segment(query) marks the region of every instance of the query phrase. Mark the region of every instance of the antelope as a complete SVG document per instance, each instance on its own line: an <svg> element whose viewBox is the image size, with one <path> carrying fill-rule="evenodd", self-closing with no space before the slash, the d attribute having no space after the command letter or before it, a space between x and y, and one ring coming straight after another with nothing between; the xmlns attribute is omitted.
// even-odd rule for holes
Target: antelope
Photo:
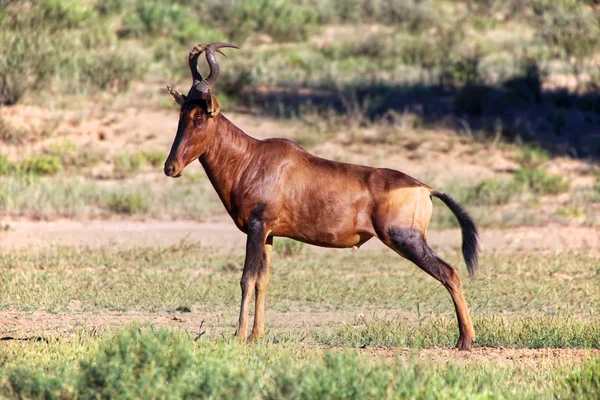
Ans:
<svg viewBox="0 0 600 400"><path fill-rule="evenodd" d="M237 227L247 235L245 259L241 281L241 304L236 335L242 340L246 339L251 298L255 293L255 311L252 331L247 340L251 342L263 337L265 329L265 303L274 237L286 237L312 245L334 248L358 248L374 236L401 256L409 260L441 283L450 293L458 320L459 336L456 348L469 351L475 334L461 286L458 269L435 254L426 241L426 232L432 213L432 197L436 197L448 206L458 220L462 231L462 253L470 276L474 276L478 261L478 232L473 220L465 210L447 194L438 191L399 171L331 161L312 155L290 140L276 138L259 140L247 135L224 116L212 91L220 72L214 52L222 53L221 48L239 48L233 44L219 42L196 45L188 55L193 82L187 96L167 86L170 95L181 107L176 135L164 167L164 174L170 177L180 177L185 167L198 158L228 213ZM204 52L210 69L209 77L203 78L198 68L198 58Z"/></svg>

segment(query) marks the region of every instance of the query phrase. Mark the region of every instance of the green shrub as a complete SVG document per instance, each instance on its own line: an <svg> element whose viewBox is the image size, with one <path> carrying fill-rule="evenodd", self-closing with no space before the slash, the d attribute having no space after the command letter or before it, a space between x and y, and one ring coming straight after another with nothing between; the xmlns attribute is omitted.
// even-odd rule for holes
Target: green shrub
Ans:
<svg viewBox="0 0 600 400"><path fill-rule="evenodd" d="M59 172L63 169L63 165L60 158L54 155L43 155L41 156L34 156L25 159L21 162L19 166L19 170L24 173L40 175L51 175L55 174Z"/></svg>
<svg viewBox="0 0 600 400"><path fill-rule="evenodd" d="M138 55L115 48L105 49L97 51L87 52L84 57L80 58L76 67L79 72L80 80L85 83L88 83L95 87L106 90L106 89L123 90L127 89L132 81L141 76L145 69L146 62Z"/></svg>
<svg viewBox="0 0 600 400"><path fill-rule="evenodd" d="M191 381L186 384L184 379L194 372L194 359L189 347L182 340L173 339L164 331L155 334L150 331L141 332L133 329L130 333L120 333L111 341L105 342L91 360L82 362L80 375L78 383L78 397L84 399L107 398L176 398L178 392L186 387L190 389L195 382Z"/></svg>
<svg viewBox="0 0 600 400"><path fill-rule="evenodd" d="M136 173L140 169L142 165L146 163L146 157L144 153L140 152L136 152L132 154L130 153L121 153L115 156L113 160L113 166L115 177L120 178L124 178L132 175Z"/></svg>
<svg viewBox="0 0 600 400"><path fill-rule="evenodd" d="M529 191L537 195L549 195L558 194L567 191L570 187L568 180L561 177L548 174L546 171L533 168L522 168L516 172L513 179L512 185L513 189Z"/></svg>
<svg viewBox="0 0 600 400"><path fill-rule="evenodd" d="M145 151L141 152L141 153L148 164L149 163L152 167L157 167L163 164L167 157L165 153L161 151L157 150L152 150L150 151Z"/></svg>
<svg viewBox="0 0 600 400"><path fill-rule="evenodd" d="M600 398L600 358L596 358L595 360L587 363L577 371L570 373L566 378L566 393L560 398L579 399L596 399Z"/></svg>
<svg viewBox="0 0 600 400"><path fill-rule="evenodd" d="M474 186L467 189L464 200L467 204L488 205L500 205L508 203L511 200L512 192L509 185L496 179L493 178L487 179L480 182Z"/></svg>
<svg viewBox="0 0 600 400"><path fill-rule="evenodd" d="M49 376L42 371L38 370L34 370L27 368L19 368L9 373L8 380L12 393L17 395L18 398L25 399L49 399L68 398L64 380L55 376Z"/></svg>
<svg viewBox="0 0 600 400"><path fill-rule="evenodd" d="M148 34L155 35L169 35L175 31L179 27L189 23L189 16L185 9L180 5L176 3L164 0L137 0L134 12L129 14L125 17L124 24L133 34L138 35Z"/></svg>
<svg viewBox="0 0 600 400"><path fill-rule="evenodd" d="M0 153L0 175L4 175L5 174L9 171L10 165L9 161L8 160L4 155Z"/></svg>
<svg viewBox="0 0 600 400"><path fill-rule="evenodd" d="M104 15L117 14L124 10L124 0L96 0L94 7L99 14Z"/></svg>
<svg viewBox="0 0 600 400"><path fill-rule="evenodd" d="M34 3L34 21L40 24L51 24L54 29L67 29L80 27L85 25L93 16L93 10L89 5L77 0L42 0Z"/></svg>
<svg viewBox="0 0 600 400"><path fill-rule="evenodd" d="M138 192L115 192L110 195L107 200L105 206L109 210L121 214L131 215L147 213L150 209L150 205L147 194Z"/></svg>
<svg viewBox="0 0 600 400"><path fill-rule="evenodd" d="M263 32L268 34L278 41L298 41L306 38L312 25L316 19L316 15L312 9L308 7L284 0L259 0L244 2L242 7L239 9L237 18L239 22L232 34L235 38L245 37L251 32Z"/></svg>
<svg viewBox="0 0 600 400"><path fill-rule="evenodd" d="M536 34L544 40L555 53L554 55L563 58L571 64L577 76L583 60L596 51L600 45L600 22L593 10L586 6L582 2L570 0L561 1L541 0L535 0L531 5L536 17Z"/></svg>
<svg viewBox="0 0 600 400"><path fill-rule="evenodd" d="M51 54L54 44L49 32L42 28L17 30L4 19L0 18L0 65L0 104L15 104L28 92L37 88L49 75L54 65L56 57Z"/></svg>
<svg viewBox="0 0 600 400"><path fill-rule="evenodd" d="M516 155L515 160L522 168L537 168L549 160L550 154L547 150L539 148L531 147L526 147L521 149L520 149Z"/></svg>
<svg viewBox="0 0 600 400"><path fill-rule="evenodd" d="M116 38L106 25L101 24L93 8L74 0L45 0L38 2L19 2L7 7L0 15L0 46L3 50L0 54L0 104L14 104L21 100L24 95L40 88L53 88L52 84L56 79L62 83L58 87L72 92L78 89L77 83L103 89L123 89L143 72L146 65L144 55L136 55L122 50Z"/></svg>
<svg viewBox="0 0 600 400"><path fill-rule="evenodd" d="M32 363L4 370L10 385L7 389L0 381L0 393L13 398L144 399L149 398L172 399L196 398L201 399L381 399L494 398L499 396L507 398L534 398L533 388L514 386L514 375L496 366L422 363L416 360L405 362L398 358L393 361L375 361L354 351L327 351L320 353L281 346L268 346L258 345L251 348L223 340L195 343L189 335L163 329L159 330L129 328L117 331L89 344L90 339L68 344L76 347L78 353L82 353L78 371L69 356L51 362L59 368L43 368ZM74 353L73 346L67 350Z"/></svg>
<svg viewBox="0 0 600 400"><path fill-rule="evenodd" d="M165 161L167 156L161 151L140 151L133 153L119 153L113 160L114 173L117 178L124 178L132 175L139 171L143 165L148 164L155 168L161 165Z"/></svg>

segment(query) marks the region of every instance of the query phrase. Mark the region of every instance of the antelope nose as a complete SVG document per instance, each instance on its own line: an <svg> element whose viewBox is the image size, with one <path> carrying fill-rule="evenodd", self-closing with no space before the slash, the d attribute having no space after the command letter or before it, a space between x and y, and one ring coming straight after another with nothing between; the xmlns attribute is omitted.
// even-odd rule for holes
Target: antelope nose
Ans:
<svg viewBox="0 0 600 400"><path fill-rule="evenodd" d="M175 171L175 166L171 164L165 164L164 168L164 172L166 176L172 176L172 175Z"/></svg>

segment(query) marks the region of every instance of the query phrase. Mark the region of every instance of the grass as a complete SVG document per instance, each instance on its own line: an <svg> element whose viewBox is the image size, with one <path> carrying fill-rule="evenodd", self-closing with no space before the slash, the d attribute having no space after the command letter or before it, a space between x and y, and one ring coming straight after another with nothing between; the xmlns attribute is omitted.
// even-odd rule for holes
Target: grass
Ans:
<svg viewBox="0 0 600 400"><path fill-rule="evenodd" d="M100 249L55 248L37 251L17 250L0 255L0 266L3 271L3 290L0 294L0 307L22 310L68 311L71 303L75 301L85 310L109 309L122 310L172 310L182 305L194 305L203 310L234 309L238 306L239 284L244 256L242 252L205 248L197 244L185 242L175 246L140 248L116 251ZM443 287L416 267L389 251L331 251L319 253L304 251L293 255L281 254L275 250L269 295L269 307L284 311L309 307L316 310L352 309L363 307L398 309L429 316L453 314L453 308L448 294ZM600 290L594 282L600 273L598 256L579 253L542 256L484 254L478 278L462 280L474 316L501 312L510 313L530 312L534 315L591 317L599 311ZM443 256L458 267L463 264L458 252Z"/></svg>
<svg viewBox="0 0 600 400"><path fill-rule="evenodd" d="M112 214L137 215L156 217L186 218L200 220L220 212L222 208L220 201L207 180L181 184L177 182L169 182L161 186L146 183L121 181L113 182L106 182L76 178L64 179L64 177L41 177L32 174L5 176L0 181L0 211L4 215L27 217L42 219L94 217L105 217Z"/></svg>
<svg viewBox="0 0 600 400"><path fill-rule="evenodd" d="M78 327L66 334L40 330L42 341L4 342L0 355L0 398L150 398L230 398L235 395L250 398L505 398L509 399L596 398L600 392L600 364L595 353L585 353L582 363L561 356L536 359L535 365L526 361L492 362L454 356L429 359L420 358L417 349L454 346L458 335L450 297L438 283L390 251L301 251L284 254L288 242L275 249L267 306L267 334L265 340L250 347L210 328L203 336L181 329L130 325L114 329ZM129 249L61 247L16 250L0 253L1 285L0 310L51 311L57 318L74 316L72 306L76 304L77 312L101 314L108 309L134 312L197 311L228 315L237 312L243 251L207 248L187 241L171 246L134 247ZM483 253L478 278L462 281L478 335L475 345L505 348L557 348L600 349L599 290L600 259L595 255L585 252L544 255ZM294 328L273 326L268 319L270 310L321 310L354 309L367 306L379 311L348 324L306 325ZM459 264L459 251L443 255L449 261ZM233 317L223 324L229 330L234 321ZM410 348L377 352L379 348ZM22 330L6 333L18 337Z"/></svg>
<svg viewBox="0 0 600 400"><path fill-rule="evenodd" d="M149 151L139 151L132 153L120 153L115 156L113 160L113 173L115 177L120 179L134 175L145 165L149 165L155 168L161 165L167 158L166 154L161 151L155 150Z"/></svg>
<svg viewBox="0 0 600 400"><path fill-rule="evenodd" d="M0 380L0 393L7 398L150 398L204 398L225 399L235 397L275 399L280 398L300 399L309 398L331 399L460 398L497 398L518 399L573 398L578 395L597 396L600 388L596 378L600 365L597 360L589 360L569 370L557 363L543 365L532 371L525 367L478 363L427 363L416 359L404 360L400 358L373 361L355 351L318 350L292 344L246 346L227 340L194 341L192 335L172 330L152 330L141 326L106 333L97 337L84 332L71 339L61 340L52 344L34 343L23 346L10 346L0 360L3 370Z"/></svg>
<svg viewBox="0 0 600 400"><path fill-rule="evenodd" d="M475 317L473 322L476 333L476 346L516 348L600 348L600 330L597 319L584 319L569 317L501 317L490 315L482 317ZM371 320L360 319L354 323L328 330L313 330L311 338L318 343L330 346L355 347L434 347L438 346L451 347L456 344L456 319L448 317L435 317L427 318L415 324L399 318L388 320L375 317Z"/></svg>

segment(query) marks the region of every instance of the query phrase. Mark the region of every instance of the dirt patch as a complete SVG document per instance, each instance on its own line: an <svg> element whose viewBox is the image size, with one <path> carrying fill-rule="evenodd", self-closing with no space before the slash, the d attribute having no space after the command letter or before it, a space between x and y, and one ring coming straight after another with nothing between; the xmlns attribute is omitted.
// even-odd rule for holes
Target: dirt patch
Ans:
<svg viewBox="0 0 600 400"><path fill-rule="evenodd" d="M0 311L0 336L19 336L24 337L43 334L62 336L71 335L79 331L101 331L114 328L133 323L149 324L155 327L178 327L194 333L204 320L203 328L212 336L227 332L234 331L238 316L237 310L211 311L204 311L193 307L189 312L153 312L133 311L121 312L105 310L98 312L74 311L67 313L51 313L43 311L26 312L22 311ZM316 311L303 310L287 312L268 310L267 318L269 330L274 333L308 327L317 328L333 324L350 323L365 315L386 318L402 317L408 319L414 319L414 314L409 314L406 310L378 309L365 307L354 310ZM78 305L72 303L70 309L76 310Z"/></svg>

